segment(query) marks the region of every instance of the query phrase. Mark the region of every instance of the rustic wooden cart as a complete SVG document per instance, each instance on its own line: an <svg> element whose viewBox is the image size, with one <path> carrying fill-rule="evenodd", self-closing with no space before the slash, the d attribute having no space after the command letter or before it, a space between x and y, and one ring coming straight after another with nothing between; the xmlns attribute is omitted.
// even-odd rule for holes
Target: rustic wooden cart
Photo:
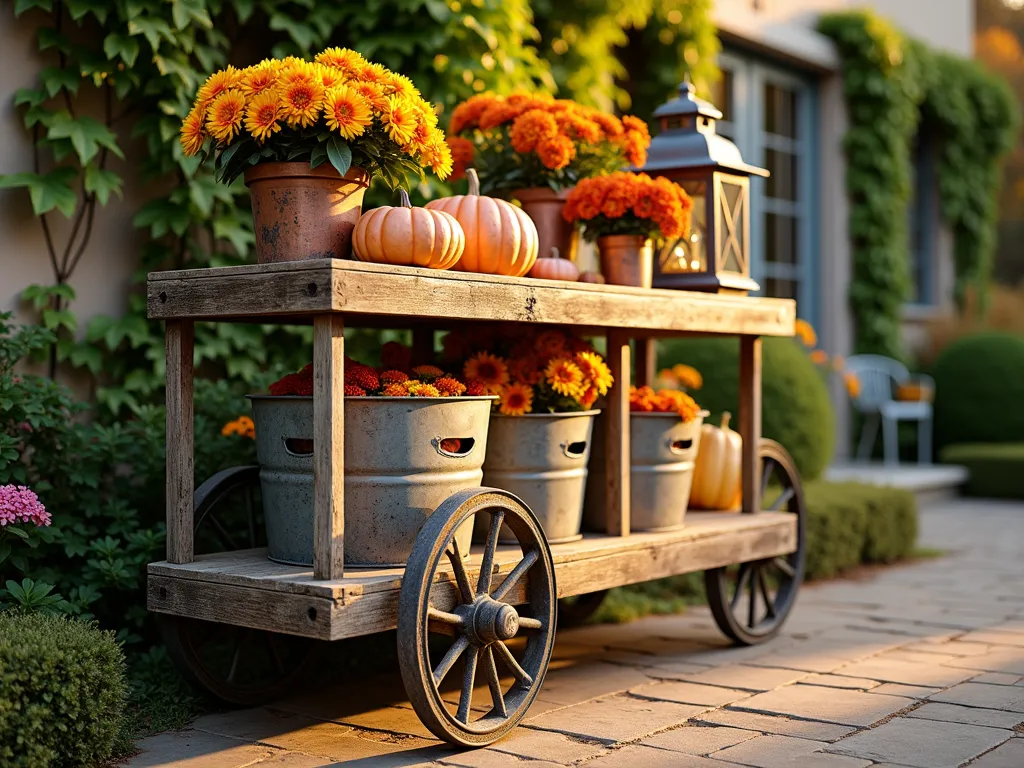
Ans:
<svg viewBox="0 0 1024 768"><path fill-rule="evenodd" d="M711 608L719 627L737 643L756 643L775 635L791 608L804 571L804 510L800 482L791 460L779 445L761 439L761 337L794 334L794 301L428 271L334 260L154 273L148 283L149 317L166 320L167 386L167 560L149 565L148 607L162 615L172 653L191 677L222 698L246 704L287 691L295 674L314 659L306 640L336 640L398 628L399 662L408 695L424 723L440 737L460 745L482 745L500 738L521 720L542 684L554 641L557 600L687 572L704 571ZM608 480L605 533L549 547L533 515L516 498L491 488L456 493L427 519L406 568L345 569L343 327L412 328L415 349L433 349L433 332L466 321L497 321L558 324L607 338L607 358L617 382L606 403L606 454L591 459L604 462ZM230 549L233 544L215 518L222 498L258 487L258 467L226 470L193 489L193 327L194 321L312 323L314 330L314 568L273 564L259 547L196 556L194 544L197 526L210 525ZM743 439L742 512L689 512L683 530L660 533L630 532L629 398L635 344L637 382L651 379L653 336L728 334L740 336L740 429ZM493 519L488 540L464 568L452 533L470 515L487 513ZM239 678L239 649L261 641L269 647L270 671L260 682L242 685ZM234 652L213 660L203 652L217 626L238 631ZM499 545L497 532L502 522L514 531L520 545ZM472 700L478 676L490 692L489 701ZM600 598L583 598L574 612L591 610ZM763 503L768 488L776 498ZM462 674L448 674L458 662Z"/></svg>

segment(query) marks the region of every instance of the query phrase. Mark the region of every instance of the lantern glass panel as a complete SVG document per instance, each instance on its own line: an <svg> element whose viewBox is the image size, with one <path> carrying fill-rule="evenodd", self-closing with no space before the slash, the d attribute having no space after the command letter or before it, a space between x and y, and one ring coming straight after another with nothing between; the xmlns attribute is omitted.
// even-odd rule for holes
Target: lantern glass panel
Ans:
<svg viewBox="0 0 1024 768"><path fill-rule="evenodd" d="M689 180L676 182L690 195L692 202L690 234L686 237L668 239L662 242L659 257L660 272L664 274L676 274L708 271L705 236L707 223L706 196L706 182Z"/></svg>
<svg viewBox="0 0 1024 768"><path fill-rule="evenodd" d="M747 186L741 183L720 177L721 193L719 197L721 233L719 266L721 270L744 274L746 263L744 235L744 224Z"/></svg>

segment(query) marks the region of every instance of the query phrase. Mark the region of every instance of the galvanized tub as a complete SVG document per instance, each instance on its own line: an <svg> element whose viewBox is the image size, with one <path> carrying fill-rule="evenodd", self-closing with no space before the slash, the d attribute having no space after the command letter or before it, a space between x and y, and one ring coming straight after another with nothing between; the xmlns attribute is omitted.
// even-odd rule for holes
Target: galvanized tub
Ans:
<svg viewBox="0 0 1024 768"><path fill-rule="evenodd" d="M438 398L345 397L344 487L345 491L345 566L404 566L421 525L445 499L460 489L480 487L492 397ZM257 451L270 559L281 563L311 566L313 549L313 404L311 397L250 395L255 425ZM473 527L468 522L457 536L462 552L468 553Z"/></svg>
<svg viewBox="0 0 1024 768"><path fill-rule="evenodd" d="M524 501L537 517L550 544L554 544L577 540L582 536L580 531L594 419L600 410L581 412L546 414L528 414L517 416L492 415L483 470L485 485L509 491ZM509 531L503 531L501 541L516 541ZM478 536L486 536L486 530L477 529Z"/></svg>
<svg viewBox="0 0 1024 768"><path fill-rule="evenodd" d="M684 423L676 413L630 413L630 483L631 531L665 531L683 527L688 503L703 420L708 414L702 410L695 419ZM605 452L603 419L598 419L594 432L594 452L602 458L591 471L587 486L584 525L585 530L604 532L605 528L606 473L603 460Z"/></svg>

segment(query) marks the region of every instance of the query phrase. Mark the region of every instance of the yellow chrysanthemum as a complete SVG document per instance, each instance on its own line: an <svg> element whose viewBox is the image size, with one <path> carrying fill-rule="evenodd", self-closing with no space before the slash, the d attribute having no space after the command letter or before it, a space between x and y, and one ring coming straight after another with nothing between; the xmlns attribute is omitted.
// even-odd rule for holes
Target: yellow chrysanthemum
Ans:
<svg viewBox="0 0 1024 768"><path fill-rule="evenodd" d="M326 90L344 85L347 79L344 73L340 70L336 68L321 64L315 64L316 71L322 84Z"/></svg>
<svg viewBox="0 0 1024 768"><path fill-rule="evenodd" d="M691 366L683 364L675 364L671 370L672 374L680 384L688 389L699 390L703 385L703 379L701 373Z"/></svg>
<svg viewBox="0 0 1024 768"><path fill-rule="evenodd" d="M350 87L343 85L326 91L323 109L326 122L330 129L336 131L345 139L351 139L362 134L372 122L372 114L368 103Z"/></svg>
<svg viewBox="0 0 1024 768"><path fill-rule="evenodd" d="M279 65L272 61L266 61L245 70L240 85L241 90L249 97L253 97L274 88L278 79Z"/></svg>
<svg viewBox="0 0 1024 768"><path fill-rule="evenodd" d="M189 114L183 122L180 135L180 140L184 153L188 156L196 155L202 147L206 136L204 128L205 109L201 109L198 105Z"/></svg>
<svg viewBox="0 0 1024 768"><path fill-rule="evenodd" d="M273 134L281 130L282 108L280 96L276 91L269 91L255 96L250 102L246 111L245 124L246 130L259 142L263 142Z"/></svg>
<svg viewBox="0 0 1024 768"><path fill-rule="evenodd" d="M399 145L405 145L410 142L417 123L417 117L415 108L409 101L397 96L389 96L380 116L390 138Z"/></svg>
<svg viewBox="0 0 1024 768"><path fill-rule="evenodd" d="M324 95L323 87L318 78L308 79L297 77L285 84L281 95L282 101L282 112L289 125L306 127L313 124L319 118Z"/></svg>
<svg viewBox="0 0 1024 768"><path fill-rule="evenodd" d="M443 134L436 130L434 135L420 154L421 161L424 165L429 166L437 177L441 180L448 178L452 172L453 166L453 159L450 146L443 140Z"/></svg>
<svg viewBox="0 0 1024 768"><path fill-rule="evenodd" d="M355 69L354 77L360 81L377 83L383 85L393 76L386 68L379 64L365 61Z"/></svg>
<svg viewBox="0 0 1024 768"><path fill-rule="evenodd" d="M379 84L367 82L351 81L347 84L366 101L374 111L380 112L387 106L387 97Z"/></svg>
<svg viewBox="0 0 1024 768"><path fill-rule="evenodd" d="M548 363L544 373L547 382L555 392L564 396L576 398L580 397L583 393L584 376L580 368L571 360L567 358L555 358Z"/></svg>
<svg viewBox="0 0 1024 768"><path fill-rule="evenodd" d="M481 351L465 362L463 370L464 378L468 381L479 382L489 394L495 394L500 391L500 388L509 383L509 375L507 365L503 359L490 353Z"/></svg>
<svg viewBox="0 0 1024 768"><path fill-rule="evenodd" d="M599 354L592 352L580 352L575 355L574 361L582 372L585 382L595 387L599 395L606 395L614 380L609 368Z"/></svg>
<svg viewBox="0 0 1024 768"><path fill-rule="evenodd" d="M246 101L244 95L238 91L230 90L224 92L215 98L208 109L206 125L208 133L222 144L226 144L234 139L242 125L245 114Z"/></svg>
<svg viewBox="0 0 1024 768"><path fill-rule="evenodd" d="M415 380L412 380L403 384L408 394L414 397L440 397L441 395L437 388L430 384Z"/></svg>
<svg viewBox="0 0 1024 768"><path fill-rule="evenodd" d="M366 60L356 51L346 48L331 47L316 55L315 61L321 64L338 69L350 76L358 71L367 64Z"/></svg>
<svg viewBox="0 0 1024 768"><path fill-rule="evenodd" d="M403 146L403 151L410 156L415 156L426 151L433 137L433 132L430 127L423 123L418 123L415 127L411 138L407 144Z"/></svg>
<svg viewBox="0 0 1024 768"><path fill-rule="evenodd" d="M242 78L242 72L231 65L226 68L211 75L206 82L199 90L197 96L197 103L208 103L230 89L238 86Z"/></svg>
<svg viewBox="0 0 1024 768"><path fill-rule="evenodd" d="M319 72L314 64L299 59L295 59L290 57L287 64L281 68L279 76L279 82L284 86L299 83L307 83L320 82Z"/></svg>
<svg viewBox="0 0 1024 768"><path fill-rule="evenodd" d="M533 392L532 388L524 384L515 383L502 388L499 393L499 413L510 416L518 416L532 412Z"/></svg>
<svg viewBox="0 0 1024 768"><path fill-rule="evenodd" d="M384 92L389 95L397 95L411 100L419 98L420 94L417 88L409 78L400 74L393 74L382 82Z"/></svg>

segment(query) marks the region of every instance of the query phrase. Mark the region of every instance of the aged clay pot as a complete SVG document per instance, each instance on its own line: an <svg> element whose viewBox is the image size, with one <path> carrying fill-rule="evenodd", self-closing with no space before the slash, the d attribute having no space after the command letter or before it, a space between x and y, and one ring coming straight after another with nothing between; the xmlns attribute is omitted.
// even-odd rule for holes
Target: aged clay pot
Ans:
<svg viewBox="0 0 1024 768"><path fill-rule="evenodd" d="M359 218L364 194L369 184L369 175L364 169L353 167L343 177L327 163L312 170L307 162L272 162L258 164L245 171L245 183L250 189L255 229L257 263L261 264L309 259L336 258L350 258L352 245L352 232Z"/></svg>
<svg viewBox="0 0 1024 768"><path fill-rule="evenodd" d="M536 225L539 237L538 253L540 258L552 257L552 248L557 248L559 256L575 261L577 253L578 233L573 223L565 220L562 214L570 189L556 192L547 187L536 187L517 190L512 194Z"/></svg>
<svg viewBox="0 0 1024 768"><path fill-rule="evenodd" d="M606 235L598 238L597 243L602 273L607 283L617 285L634 286L651 288L653 278L653 245L651 240L641 235Z"/></svg>

